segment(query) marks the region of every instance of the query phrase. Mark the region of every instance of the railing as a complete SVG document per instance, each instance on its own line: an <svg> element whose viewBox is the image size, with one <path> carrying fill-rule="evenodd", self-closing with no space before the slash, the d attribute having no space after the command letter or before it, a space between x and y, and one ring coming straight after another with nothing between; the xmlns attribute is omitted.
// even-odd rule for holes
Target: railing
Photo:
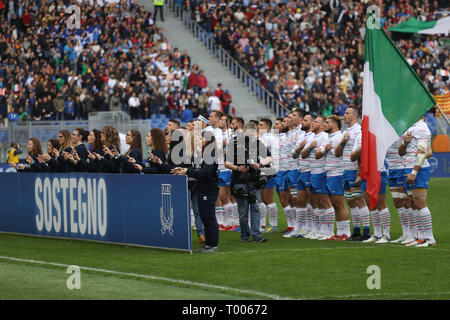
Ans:
<svg viewBox="0 0 450 320"><path fill-rule="evenodd" d="M173 0L169 0L168 3L173 12L179 12L178 16L186 27L203 45L213 55L225 66L227 70L237 77L241 83L245 84L252 95L256 96L259 102L263 103L266 107L278 117L285 117L290 111L285 107L267 90L261 85L259 81L250 75L247 70L240 65L230 54L217 44L214 38L195 21L191 19L191 11L184 11Z"/></svg>

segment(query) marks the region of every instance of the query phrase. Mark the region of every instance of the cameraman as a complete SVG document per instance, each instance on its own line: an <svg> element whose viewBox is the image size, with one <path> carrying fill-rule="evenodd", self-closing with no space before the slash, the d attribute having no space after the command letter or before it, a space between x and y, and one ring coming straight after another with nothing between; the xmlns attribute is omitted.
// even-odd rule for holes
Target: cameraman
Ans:
<svg viewBox="0 0 450 320"><path fill-rule="evenodd" d="M251 234L253 238L253 242L266 242L268 239L261 237L260 226L260 217L259 206L261 191L264 187L267 178L261 174L261 167L269 166L272 160L269 152L262 142L256 138L257 128L254 123L249 123L244 126L245 133L239 133L227 144L225 168L232 170L231 187L232 193L235 197L238 205L240 229L242 242L248 242ZM251 230L249 229L248 220L249 207L250 207L251 223ZM263 168L262 170L266 170L269 168Z"/></svg>

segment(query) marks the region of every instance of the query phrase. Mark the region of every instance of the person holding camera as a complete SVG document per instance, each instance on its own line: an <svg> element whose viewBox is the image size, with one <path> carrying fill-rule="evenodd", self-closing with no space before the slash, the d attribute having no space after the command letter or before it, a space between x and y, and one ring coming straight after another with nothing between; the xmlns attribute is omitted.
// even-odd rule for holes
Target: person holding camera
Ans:
<svg viewBox="0 0 450 320"><path fill-rule="evenodd" d="M236 199L238 205L241 242L248 242L251 234L253 242L266 242L268 239L261 237L260 226L260 215L259 206L261 191L266 183L267 176L261 175L261 170L268 169L263 167L269 166L272 160L270 153L261 141L256 138L257 128L254 123L247 123L244 127L245 134L239 133L227 144L225 167L232 170L231 187L232 192ZM248 217L250 207L251 225L249 229Z"/></svg>

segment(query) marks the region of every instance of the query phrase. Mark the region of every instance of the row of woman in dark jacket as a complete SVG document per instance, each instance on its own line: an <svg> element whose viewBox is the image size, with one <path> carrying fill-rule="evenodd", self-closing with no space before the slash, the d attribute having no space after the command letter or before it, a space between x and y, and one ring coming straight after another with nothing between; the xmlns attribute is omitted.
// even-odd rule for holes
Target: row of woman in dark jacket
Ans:
<svg viewBox="0 0 450 320"><path fill-rule="evenodd" d="M193 132L182 129L178 129L166 136L165 132L158 128L152 128L145 138L146 145L151 151L147 151L147 156L144 162L140 131L134 130L128 131L125 140L129 150L124 154L120 154L120 138L118 130L111 126L105 126L101 131L94 129L88 132L82 128L74 129L72 133L67 130L60 130L57 139L49 139L47 146L47 153L43 153L40 141L35 138L29 138L27 146L28 154L24 163L13 164L19 172L74 172L107 173L133 173L156 174L170 174L173 169L178 167L191 168L194 161L193 152ZM189 154L183 154L187 149Z"/></svg>
<svg viewBox="0 0 450 320"><path fill-rule="evenodd" d="M122 155L120 153L120 137L117 129L111 126L105 126L101 131L94 129L88 132L82 128L74 129L72 133L67 130L61 130L58 134L57 139L49 139L47 146L47 153L43 153L40 141L35 138L30 138L27 144L28 154L24 163L12 164L20 172L88 172L111 173L140 173L133 165L133 161L142 162L142 152L141 137L139 131L131 130L127 133L126 140L130 147L126 153Z"/></svg>

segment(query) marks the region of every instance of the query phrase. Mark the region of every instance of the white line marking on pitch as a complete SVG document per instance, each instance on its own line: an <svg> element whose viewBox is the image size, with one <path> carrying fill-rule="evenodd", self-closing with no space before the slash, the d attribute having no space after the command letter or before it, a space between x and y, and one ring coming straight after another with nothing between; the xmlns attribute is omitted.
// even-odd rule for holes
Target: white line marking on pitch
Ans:
<svg viewBox="0 0 450 320"><path fill-rule="evenodd" d="M395 296L420 296L422 295L426 296L439 295L450 295L450 292L412 292L406 293L408 292L403 292L401 293L376 293L358 294L342 295L338 296L330 295L325 295L320 297L306 298L304 299L318 299L318 300L330 298L335 299L346 299L350 298L369 297Z"/></svg>
<svg viewBox="0 0 450 320"><path fill-rule="evenodd" d="M88 271L117 275L134 277L167 282L211 289L215 289L235 292L243 294L255 295L276 300L292 300L331 299L343 299L364 297L387 296L397 296L444 295L450 294L450 292L437 292L429 293L425 292L397 293L376 293L358 294L342 295L338 296L332 295L326 295L319 297L300 297L296 298L280 296L252 290L246 290L229 287L208 284L184 280L148 275L139 274L103 269L80 266L80 269ZM67 268L70 264L65 264L27 259L23 259L14 257L0 256L0 258L5 260L35 264L46 265ZM331 248L320 248L323 249L333 249ZM306 248L310 250L314 248ZM373 247L365 247L368 248L375 248Z"/></svg>
<svg viewBox="0 0 450 320"><path fill-rule="evenodd" d="M295 298L288 297L284 297L272 294L251 290L247 290L203 283L186 280L163 277L141 274L132 273L103 269L87 267L80 266L80 269L84 270L110 274L117 275L134 277L167 282L192 286L210 289L214 289L221 290L237 292L237 293L242 294L254 295L276 300L292 300ZM0 256L0 260L1 259L12 261L29 263L34 264L46 265L66 268L70 266L69 264L65 264L50 262L36 260L16 258L17 257Z"/></svg>

